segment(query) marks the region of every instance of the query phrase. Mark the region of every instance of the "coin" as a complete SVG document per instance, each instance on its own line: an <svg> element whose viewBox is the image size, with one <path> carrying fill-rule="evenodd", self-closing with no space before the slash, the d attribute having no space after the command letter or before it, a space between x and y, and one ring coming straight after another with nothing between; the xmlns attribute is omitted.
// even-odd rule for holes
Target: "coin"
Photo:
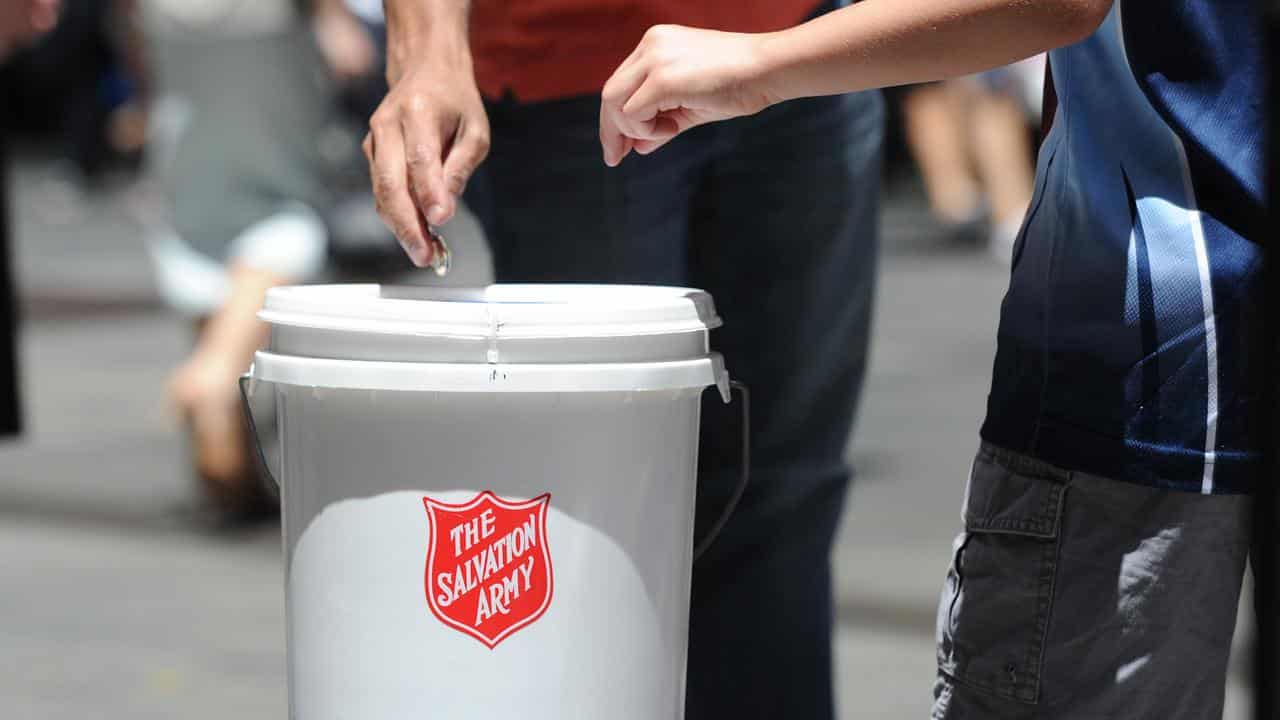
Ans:
<svg viewBox="0 0 1280 720"><path fill-rule="evenodd" d="M451 251L444 237L434 228L428 227L433 246L432 260L429 266L439 278L447 275L451 267Z"/></svg>

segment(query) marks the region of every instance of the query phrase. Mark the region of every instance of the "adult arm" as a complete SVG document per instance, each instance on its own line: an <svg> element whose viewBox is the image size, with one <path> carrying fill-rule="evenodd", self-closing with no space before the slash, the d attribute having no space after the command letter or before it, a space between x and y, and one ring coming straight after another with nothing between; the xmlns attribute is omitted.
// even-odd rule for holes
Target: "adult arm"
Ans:
<svg viewBox="0 0 1280 720"><path fill-rule="evenodd" d="M471 175L489 152L489 125L474 77L468 35L469 0L385 0L388 39L387 62L388 94L373 115L364 144L379 213L417 266L430 265L434 250L426 226L444 224L455 214L458 201Z"/></svg>
<svg viewBox="0 0 1280 720"><path fill-rule="evenodd" d="M785 31L762 34L727 33L672 26L654 26L604 87L601 117L601 139L607 164L616 165L629 151L652 152L677 134L698 124L753 113L784 100L935 80L993 68L1085 38L1103 21L1114 0L865 0Z"/></svg>

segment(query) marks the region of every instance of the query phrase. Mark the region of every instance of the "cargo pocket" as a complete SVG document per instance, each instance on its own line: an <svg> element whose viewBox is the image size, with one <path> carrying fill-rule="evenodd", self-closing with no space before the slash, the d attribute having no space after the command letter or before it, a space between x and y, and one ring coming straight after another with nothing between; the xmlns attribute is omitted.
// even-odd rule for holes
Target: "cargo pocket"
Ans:
<svg viewBox="0 0 1280 720"><path fill-rule="evenodd" d="M940 671L960 684L1001 697L1027 703L1038 702L1043 649L1050 616L1057 563L1059 524L1069 474L1019 457L999 458L984 448L974 463L966 495L963 534L959 537L938 612L938 662Z"/></svg>

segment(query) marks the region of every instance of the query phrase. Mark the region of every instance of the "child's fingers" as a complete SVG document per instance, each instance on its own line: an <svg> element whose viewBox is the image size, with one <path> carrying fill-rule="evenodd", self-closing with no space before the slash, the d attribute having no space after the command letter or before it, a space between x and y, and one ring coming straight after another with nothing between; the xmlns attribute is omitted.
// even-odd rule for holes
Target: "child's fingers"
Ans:
<svg viewBox="0 0 1280 720"><path fill-rule="evenodd" d="M672 134L665 138L660 140L645 140L635 141L634 145L634 149L637 154L643 155L647 155L655 151L674 139L675 134Z"/></svg>
<svg viewBox="0 0 1280 720"><path fill-rule="evenodd" d="M658 140L664 136L666 128L662 126L660 114L663 110L679 107L679 101L664 75L651 72L644 81L618 109L624 129L635 139Z"/></svg>
<svg viewBox="0 0 1280 720"><path fill-rule="evenodd" d="M608 108L621 108L644 82L648 73L644 63L629 59L616 70L605 84L601 92L602 106Z"/></svg>
<svg viewBox="0 0 1280 720"><path fill-rule="evenodd" d="M615 166L620 163L632 147L633 141L623 133L614 120L613 115L606 105L602 103L600 121L599 135L603 153L604 162L611 167Z"/></svg>

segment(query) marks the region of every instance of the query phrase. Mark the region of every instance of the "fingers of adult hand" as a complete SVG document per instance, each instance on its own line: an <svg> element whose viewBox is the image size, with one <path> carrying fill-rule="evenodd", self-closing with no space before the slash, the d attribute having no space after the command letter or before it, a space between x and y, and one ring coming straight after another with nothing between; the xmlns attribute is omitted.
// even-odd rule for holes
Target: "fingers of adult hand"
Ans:
<svg viewBox="0 0 1280 720"><path fill-rule="evenodd" d="M444 139L453 135L457 128L456 123L446 130L445 123L428 111L417 110L407 115L401 123L403 133L409 182L409 193L418 208L428 221L436 225L445 223L454 213L454 200L446 188L442 155L445 144Z"/></svg>
<svg viewBox="0 0 1280 720"><path fill-rule="evenodd" d="M464 192L469 179L488 154L490 143L489 130L484 118L464 121L444 163L443 170L444 183L451 199L451 206L455 211L457 202Z"/></svg>
<svg viewBox="0 0 1280 720"><path fill-rule="evenodd" d="M395 236L413 263L420 267L430 264L432 252L422 227L417 208L409 191L407 166L403 138L390 125L374 129L366 141L367 151L371 157L370 168L376 206L379 214Z"/></svg>

